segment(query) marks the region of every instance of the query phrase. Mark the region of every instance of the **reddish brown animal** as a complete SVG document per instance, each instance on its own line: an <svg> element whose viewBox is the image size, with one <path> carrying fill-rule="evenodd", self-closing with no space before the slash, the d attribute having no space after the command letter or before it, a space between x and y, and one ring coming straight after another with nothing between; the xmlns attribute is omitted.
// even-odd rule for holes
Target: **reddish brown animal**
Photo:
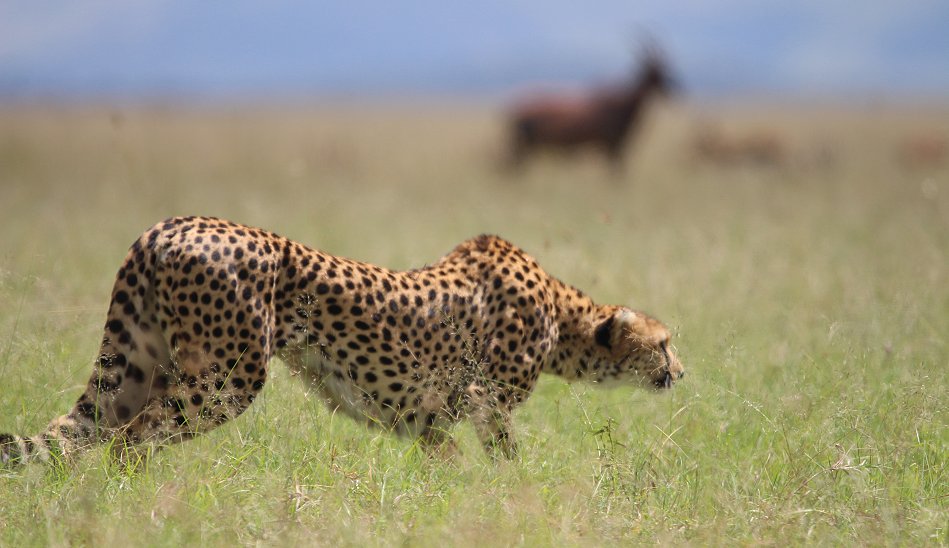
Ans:
<svg viewBox="0 0 949 548"><path fill-rule="evenodd" d="M899 144L897 151L897 158L904 168L912 170L913 169L931 168L941 166L949 157L949 143L944 136L934 133L920 133L906 138Z"/></svg>
<svg viewBox="0 0 949 548"><path fill-rule="evenodd" d="M727 135L718 128L709 124L705 124L698 129L694 136L692 143L692 153L696 160L722 165L729 165L748 164L762 166L780 167L787 164L788 156L784 142L778 134L765 130L760 130L742 135Z"/></svg>
<svg viewBox="0 0 949 548"><path fill-rule="evenodd" d="M509 115L511 136L510 165L515 168L522 166L528 156L541 149L571 150L587 146L600 149L616 170L621 168L627 142L639 124L644 108L652 97L670 92L672 81L664 63L656 51L646 53L638 78L625 86L598 90L583 96L573 97L558 95L528 97L515 106Z"/></svg>

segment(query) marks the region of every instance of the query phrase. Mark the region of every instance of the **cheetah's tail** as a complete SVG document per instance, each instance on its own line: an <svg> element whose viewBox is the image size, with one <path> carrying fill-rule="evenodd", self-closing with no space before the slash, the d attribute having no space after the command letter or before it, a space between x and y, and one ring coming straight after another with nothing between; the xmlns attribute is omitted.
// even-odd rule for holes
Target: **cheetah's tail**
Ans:
<svg viewBox="0 0 949 548"><path fill-rule="evenodd" d="M35 461L49 461L55 442L46 435L27 437L10 434L0 434L0 469L13 467Z"/></svg>
<svg viewBox="0 0 949 548"><path fill-rule="evenodd" d="M88 402L95 401L97 380L101 374L97 369L90 384L94 389L85 400L82 397L71 412L53 420L43 433L33 436L23 436L7 433L0 433L0 470L34 462L48 462L58 457L69 456L102 440L103 431L95 420L95 407ZM161 231L180 223L183 219L170 219L156 225L134 242L122 267L122 272L140 263L136 273L145 275L145 283L152 283L157 259L156 242L160 239ZM131 298L136 299L138 311L143 309L142 296L137 294ZM114 300L110 306L116 305ZM138 263L132 262L133 257Z"/></svg>
<svg viewBox="0 0 949 548"><path fill-rule="evenodd" d="M0 470L13 468L35 462L48 462L77 455L81 451L89 448L103 439L104 430L98 427L90 418L77 414L75 411L54 419L43 433L32 436L23 436L0 432Z"/></svg>
<svg viewBox="0 0 949 548"><path fill-rule="evenodd" d="M43 433L30 437L4 433L0 435L0 469L13 467L39 461L44 462L71 455L82 449L91 445L94 440L95 429L84 421L71 414L54 419Z"/></svg>

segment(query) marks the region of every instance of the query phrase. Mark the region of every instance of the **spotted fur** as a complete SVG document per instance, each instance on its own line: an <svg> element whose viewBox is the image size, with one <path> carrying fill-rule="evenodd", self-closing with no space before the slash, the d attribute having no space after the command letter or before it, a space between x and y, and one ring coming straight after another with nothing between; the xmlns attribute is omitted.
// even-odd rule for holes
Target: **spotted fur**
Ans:
<svg viewBox="0 0 949 548"><path fill-rule="evenodd" d="M70 454L108 439L126 448L145 442L158 444L188 439L240 415L258 396L266 381L272 357L278 357L308 382L332 407L365 422L417 437L429 448L450 446L449 426L466 417L472 420L485 447L510 456L516 451L510 428L512 410L529 396L541 372L596 382L623 380L663 389L682 376L684 370L669 346L669 331L653 317L621 307L596 305L581 292L546 274L531 256L499 237L484 235L466 241L431 266L402 272L322 253L267 231L213 218L183 217L166 220L145 232L131 247L117 274L100 349L89 384L71 411L52 421L44 433L30 437L0 434L0 462L13 463L48 459L51 454Z"/></svg>

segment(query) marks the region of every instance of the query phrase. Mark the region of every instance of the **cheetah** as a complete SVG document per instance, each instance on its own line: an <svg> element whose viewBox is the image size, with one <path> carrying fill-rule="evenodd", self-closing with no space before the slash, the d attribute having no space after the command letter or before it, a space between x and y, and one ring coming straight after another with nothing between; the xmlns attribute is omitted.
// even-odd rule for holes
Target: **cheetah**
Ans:
<svg viewBox="0 0 949 548"><path fill-rule="evenodd" d="M192 438L242 414L265 386L272 358L278 357L333 408L364 422L417 438L425 450L451 449L450 426L463 419L471 420L488 454L514 457L517 448L511 432L511 412L531 394L541 372L603 384L625 381L657 389L669 388L685 373L671 346L669 329L653 317L621 306L597 305L583 293L547 274L530 255L500 237L484 235L465 241L435 263L415 270L396 271L318 251L264 230L210 217L177 217L156 224L134 242L117 273L100 348L87 387L69 413L53 420L44 432L34 436L0 435L0 463L10 465L70 456L97 443L113 442L117 448L155 447Z"/></svg>

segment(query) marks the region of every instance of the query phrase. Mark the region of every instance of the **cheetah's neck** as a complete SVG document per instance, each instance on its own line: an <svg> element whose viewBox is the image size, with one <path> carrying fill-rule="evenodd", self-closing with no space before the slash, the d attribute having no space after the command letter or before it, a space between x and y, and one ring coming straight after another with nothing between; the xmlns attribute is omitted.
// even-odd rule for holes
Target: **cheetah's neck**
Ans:
<svg viewBox="0 0 949 548"><path fill-rule="evenodd" d="M596 350L595 331L598 326L615 314L620 307L612 305L599 305L579 290L555 279L553 283L556 302L558 337L545 371L562 377L569 381L589 379L591 375L592 360Z"/></svg>

